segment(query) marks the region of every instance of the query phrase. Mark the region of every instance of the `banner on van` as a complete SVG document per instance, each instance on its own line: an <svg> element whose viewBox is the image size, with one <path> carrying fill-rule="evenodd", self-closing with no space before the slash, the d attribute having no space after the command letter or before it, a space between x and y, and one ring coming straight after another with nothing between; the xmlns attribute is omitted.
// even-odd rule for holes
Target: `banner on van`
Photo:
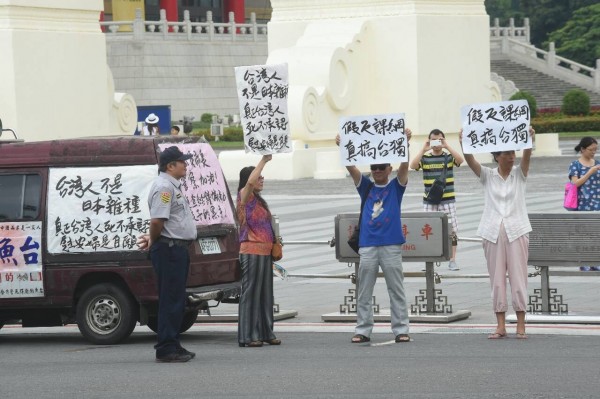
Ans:
<svg viewBox="0 0 600 399"><path fill-rule="evenodd" d="M44 297L43 284L41 238L42 222L9 222L0 224L0 298Z"/></svg>
<svg viewBox="0 0 600 399"><path fill-rule="evenodd" d="M153 181L157 175L157 165L133 165L131 166L71 168L51 168L49 172L47 240L48 252L55 254L137 250L136 240L139 235L148 232L150 217L147 202L148 194Z"/></svg>

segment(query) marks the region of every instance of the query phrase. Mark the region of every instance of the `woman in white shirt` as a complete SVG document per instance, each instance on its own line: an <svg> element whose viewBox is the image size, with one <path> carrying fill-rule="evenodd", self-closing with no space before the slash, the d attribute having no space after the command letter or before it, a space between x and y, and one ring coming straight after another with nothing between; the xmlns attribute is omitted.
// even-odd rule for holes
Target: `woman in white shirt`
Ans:
<svg viewBox="0 0 600 399"><path fill-rule="evenodd" d="M529 236L531 229L525 202L525 190L532 149L524 149L520 165L515 165L515 151L494 152L493 155L498 167L493 169L480 164L472 154L464 154L466 162L479 179L484 188L484 209L477 233L483 240L483 247L491 284L493 305L497 320L496 330L487 337L490 339L499 339L507 337L505 315L508 308L506 289L506 274L508 273L511 290L512 305L517 315L516 338L526 339L525 326L525 315L527 304L527 271ZM535 132L533 128L530 128L530 135L533 142ZM462 144L462 131L460 139Z"/></svg>

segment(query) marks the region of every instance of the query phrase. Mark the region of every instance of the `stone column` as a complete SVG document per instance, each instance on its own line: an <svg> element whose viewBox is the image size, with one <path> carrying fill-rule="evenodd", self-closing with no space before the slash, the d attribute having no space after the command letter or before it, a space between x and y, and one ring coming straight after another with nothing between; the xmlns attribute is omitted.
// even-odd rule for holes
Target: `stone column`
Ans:
<svg viewBox="0 0 600 399"><path fill-rule="evenodd" d="M99 135L133 133L137 116L135 104L131 96L121 93L115 98L112 76L107 65L105 37L100 28L98 20L103 7L103 0L0 0L0 50L2 61L0 65L0 114L5 126L14 129L20 137L29 141Z"/></svg>

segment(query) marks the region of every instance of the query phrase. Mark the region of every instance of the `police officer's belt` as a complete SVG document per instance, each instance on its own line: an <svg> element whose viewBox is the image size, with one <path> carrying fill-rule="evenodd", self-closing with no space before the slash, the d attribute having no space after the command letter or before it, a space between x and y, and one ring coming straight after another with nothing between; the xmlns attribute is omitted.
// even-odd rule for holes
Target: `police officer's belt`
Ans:
<svg viewBox="0 0 600 399"><path fill-rule="evenodd" d="M187 247L191 244L193 240L184 240L171 238L163 236L160 236L158 240L156 241L169 244L169 246L174 246L172 245L178 246Z"/></svg>

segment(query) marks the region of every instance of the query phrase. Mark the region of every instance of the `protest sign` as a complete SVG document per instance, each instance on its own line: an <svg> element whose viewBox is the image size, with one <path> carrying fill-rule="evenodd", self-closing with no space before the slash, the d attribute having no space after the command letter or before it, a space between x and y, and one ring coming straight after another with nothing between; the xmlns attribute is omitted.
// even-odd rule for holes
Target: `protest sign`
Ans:
<svg viewBox="0 0 600 399"><path fill-rule="evenodd" d="M340 145L339 145L342 162L344 166L404 162L408 162L408 142L405 132L405 124L404 113L394 114L344 117L340 118L339 125Z"/></svg>
<svg viewBox="0 0 600 399"><path fill-rule="evenodd" d="M477 153L488 153L498 151L505 151L520 150L533 147L529 134L530 118L530 110L526 100L517 100L492 103L468 105L461 109L462 131L462 145L464 154Z"/></svg>
<svg viewBox="0 0 600 399"><path fill-rule="evenodd" d="M194 155L187 163L187 173L181 184L181 190L186 197L197 226L220 224L235 224L232 206L229 200L227 187L216 155L209 143L192 143L188 144L175 144L184 154L188 153ZM158 145L161 151L168 147L173 146L170 142Z"/></svg>
<svg viewBox="0 0 600 399"><path fill-rule="evenodd" d="M236 67L235 73L240 111L240 117L242 124L246 151L264 155L268 154L292 152L292 148L289 133L290 129L287 102L289 85L287 64L277 64L275 65L263 65Z"/></svg>

